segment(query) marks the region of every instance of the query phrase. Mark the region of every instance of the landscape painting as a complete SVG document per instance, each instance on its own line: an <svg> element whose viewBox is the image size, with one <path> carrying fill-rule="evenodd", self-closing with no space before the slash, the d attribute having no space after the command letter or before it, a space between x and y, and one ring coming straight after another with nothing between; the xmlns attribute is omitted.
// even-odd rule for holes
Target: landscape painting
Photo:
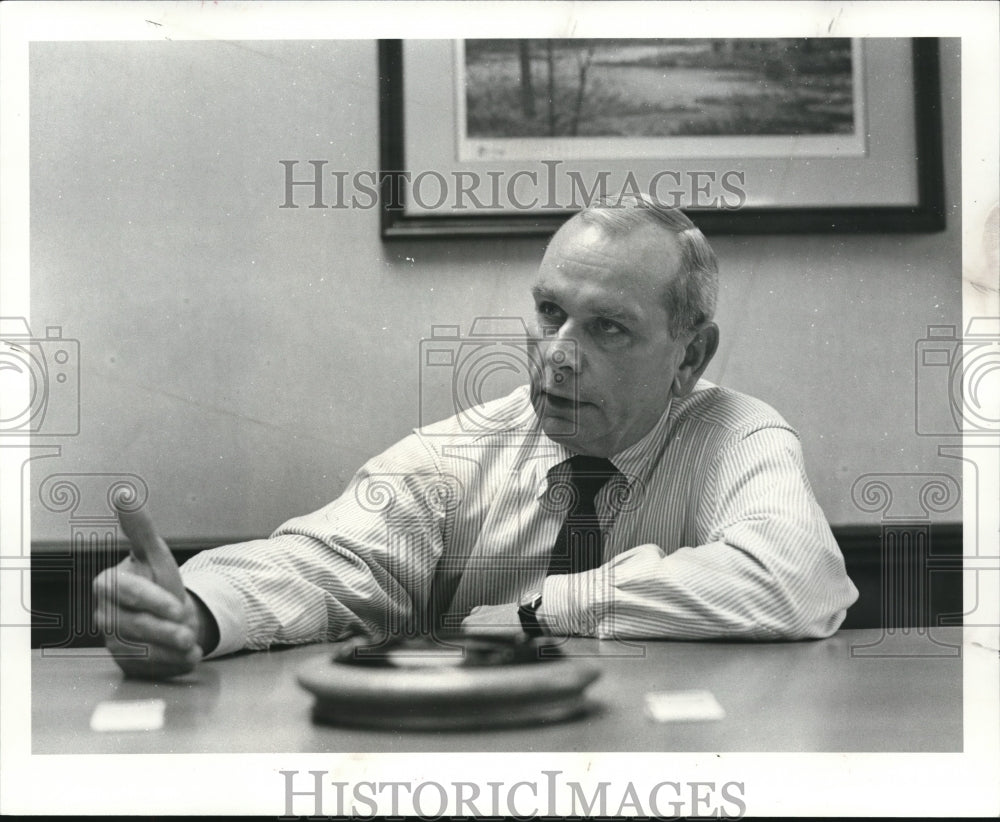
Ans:
<svg viewBox="0 0 1000 822"><path fill-rule="evenodd" d="M710 156L732 152L738 140L740 153L772 153L779 148L774 138L812 147L820 154L863 148L860 51L849 38L775 38L767 39L544 39L464 40L458 50L460 141L463 158L533 156L569 153L574 156L646 156L667 144L682 142L685 155L703 152Z"/></svg>

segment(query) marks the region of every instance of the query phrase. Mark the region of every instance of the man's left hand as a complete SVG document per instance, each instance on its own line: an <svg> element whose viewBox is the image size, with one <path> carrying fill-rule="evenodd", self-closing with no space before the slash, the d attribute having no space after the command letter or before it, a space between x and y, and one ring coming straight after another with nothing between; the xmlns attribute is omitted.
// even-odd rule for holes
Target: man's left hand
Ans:
<svg viewBox="0 0 1000 822"><path fill-rule="evenodd" d="M518 602L498 605L485 605L475 607L462 622L462 628L467 633L479 633L521 635L523 631L518 613Z"/></svg>

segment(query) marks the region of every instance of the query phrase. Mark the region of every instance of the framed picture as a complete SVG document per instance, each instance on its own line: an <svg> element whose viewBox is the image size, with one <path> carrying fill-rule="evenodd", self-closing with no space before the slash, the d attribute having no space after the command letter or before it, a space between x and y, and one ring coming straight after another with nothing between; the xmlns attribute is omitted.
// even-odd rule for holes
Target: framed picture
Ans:
<svg viewBox="0 0 1000 822"><path fill-rule="evenodd" d="M768 39L380 40L380 186L383 238L548 234L589 200L641 193L682 208L709 234L936 231L945 227L937 40L933 38L776 38Z"/></svg>

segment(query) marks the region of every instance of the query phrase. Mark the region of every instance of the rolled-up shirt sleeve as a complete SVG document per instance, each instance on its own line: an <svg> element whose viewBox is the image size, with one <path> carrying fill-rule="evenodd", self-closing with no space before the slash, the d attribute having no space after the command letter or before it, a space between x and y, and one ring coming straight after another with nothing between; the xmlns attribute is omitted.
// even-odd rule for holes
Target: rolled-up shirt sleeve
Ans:
<svg viewBox="0 0 1000 822"><path fill-rule="evenodd" d="M699 544L671 548L651 542L625 551L598 568L584 573L546 578L539 618L547 632L605 637L698 639L703 638L781 639L821 638L835 633L858 594L845 571L843 557L809 485L797 436L787 427L766 427L748 432L719 451L709 469L698 505Z"/></svg>

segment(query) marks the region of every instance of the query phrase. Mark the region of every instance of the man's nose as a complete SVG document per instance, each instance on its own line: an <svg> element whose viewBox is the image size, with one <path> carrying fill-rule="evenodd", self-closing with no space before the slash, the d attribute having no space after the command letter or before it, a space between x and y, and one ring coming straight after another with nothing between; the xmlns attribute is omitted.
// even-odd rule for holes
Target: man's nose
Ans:
<svg viewBox="0 0 1000 822"><path fill-rule="evenodd" d="M554 334L547 336L542 343L544 360L546 366L556 372L566 371L577 372L579 368L579 349L577 341L571 330L564 325Z"/></svg>

